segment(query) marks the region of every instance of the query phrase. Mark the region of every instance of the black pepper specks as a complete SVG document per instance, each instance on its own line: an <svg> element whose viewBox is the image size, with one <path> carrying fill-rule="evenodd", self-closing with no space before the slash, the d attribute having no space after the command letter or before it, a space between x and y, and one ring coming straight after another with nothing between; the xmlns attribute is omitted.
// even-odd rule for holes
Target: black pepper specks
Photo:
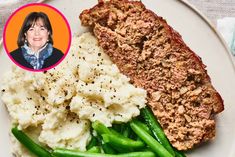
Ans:
<svg viewBox="0 0 235 157"><path fill-rule="evenodd" d="M66 110L70 110L70 106L68 105L64 108L66 108Z"/></svg>

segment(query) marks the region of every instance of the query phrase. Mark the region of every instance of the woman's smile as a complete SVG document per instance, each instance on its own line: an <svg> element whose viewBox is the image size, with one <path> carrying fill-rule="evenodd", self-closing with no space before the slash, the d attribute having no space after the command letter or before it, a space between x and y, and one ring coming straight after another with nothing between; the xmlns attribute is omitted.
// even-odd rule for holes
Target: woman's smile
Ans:
<svg viewBox="0 0 235 157"><path fill-rule="evenodd" d="M33 38L34 41L41 41L43 39L41 38Z"/></svg>

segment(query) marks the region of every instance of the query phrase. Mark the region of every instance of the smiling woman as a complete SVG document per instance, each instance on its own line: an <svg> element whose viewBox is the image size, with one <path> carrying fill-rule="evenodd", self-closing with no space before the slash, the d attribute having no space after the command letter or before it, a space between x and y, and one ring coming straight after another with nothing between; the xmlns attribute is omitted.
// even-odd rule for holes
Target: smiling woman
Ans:
<svg viewBox="0 0 235 157"><path fill-rule="evenodd" d="M63 53L59 50L55 48L53 48L52 29L51 24L48 17L45 13L41 12L31 12L26 18L22 26L19 34L17 43L18 45L18 49L17 49L10 53L10 54L15 61L21 65L28 68L35 69L37 70L46 68L51 66L55 64L63 57Z"/></svg>
<svg viewBox="0 0 235 157"><path fill-rule="evenodd" d="M8 20L6 24L4 29L3 40L5 49L8 55L15 64L20 67L27 70L34 71L44 71L52 68L59 64L66 55L70 46L71 38L70 28L67 21L63 15L56 9L48 5L44 4L38 4L36 3L23 6L15 11ZM63 32L63 38L60 37L62 36L61 32Z"/></svg>

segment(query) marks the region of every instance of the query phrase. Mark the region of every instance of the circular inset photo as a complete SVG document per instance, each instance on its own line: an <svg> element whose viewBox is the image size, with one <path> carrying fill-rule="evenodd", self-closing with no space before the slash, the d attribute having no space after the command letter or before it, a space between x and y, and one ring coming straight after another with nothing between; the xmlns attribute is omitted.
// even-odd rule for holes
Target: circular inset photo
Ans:
<svg viewBox="0 0 235 157"><path fill-rule="evenodd" d="M6 24L4 29L3 36L4 47L8 55L13 62L18 66L24 69L37 72L49 70L59 64L64 58L68 52L71 42L71 32L70 27L66 19L62 13L55 8L51 6L44 4L34 3L23 6L18 9L11 15Z"/></svg>

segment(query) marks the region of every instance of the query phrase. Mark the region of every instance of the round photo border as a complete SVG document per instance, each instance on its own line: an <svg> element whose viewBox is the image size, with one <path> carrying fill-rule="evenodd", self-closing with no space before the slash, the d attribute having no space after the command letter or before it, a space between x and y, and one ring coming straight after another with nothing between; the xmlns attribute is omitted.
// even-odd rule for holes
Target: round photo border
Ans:
<svg viewBox="0 0 235 157"><path fill-rule="evenodd" d="M71 46L72 36L71 28L69 23L65 16L63 15L61 11L60 11L56 8L50 5L43 3L28 3L30 4L26 4L18 8L11 14L7 20L3 30L3 34L2 39L3 47L8 56L15 65L27 71L36 72L42 72L47 71L54 68L58 65L64 60L67 55L69 51ZM25 8L29 7L31 6L40 6L47 7L53 10L59 14L63 19L64 20L67 27L68 28L69 38L68 46L65 52L64 53L63 57L55 64L49 67L37 70L25 67L26 66L23 66L14 60L12 56L11 57L10 52L7 48L7 44L5 38L6 34L6 30L8 25L10 21L16 13L17 13L21 10Z"/></svg>

